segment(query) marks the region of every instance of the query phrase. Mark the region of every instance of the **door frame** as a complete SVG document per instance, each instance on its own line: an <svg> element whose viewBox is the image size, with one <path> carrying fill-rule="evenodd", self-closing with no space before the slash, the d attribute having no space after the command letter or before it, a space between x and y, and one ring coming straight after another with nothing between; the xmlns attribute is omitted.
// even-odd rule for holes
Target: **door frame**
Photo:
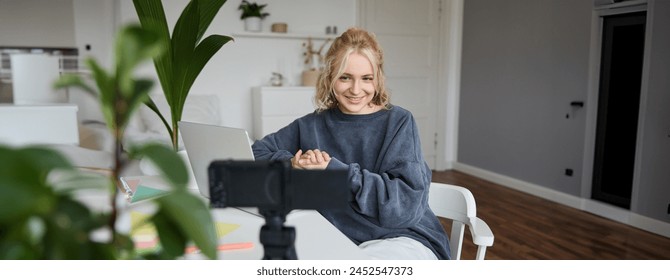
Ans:
<svg viewBox="0 0 670 280"><path fill-rule="evenodd" d="M631 212L636 212L638 207L638 196L640 180L640 153L636 152L634 166L630 209L624 209L595 200L591 198L594 168L598 110L602 41L604 21L603 17L613 15L644 11L648 11L647 3L634 3L638 5L597 9L593 9L591 23L591 36L589 70L589 78L586 105L585 103L586 115L585 132L581 187L582 209L586 211L618 221L627 223ZM645 112L649 72L649 49L652 31L650 22L651 18L648 12L645 34L645 41L640 98L636 146L635 150L640 152L642 143L644 116L641 112Z"/></svg>
<svg viewBox="0 0 670 280"><path fill-rule="evenodd" d="M437 100L438 106L444 106L444 110L437 110L437 142L436 153L438 156L436 160L436 170L442 170L453 169L458 155L459 110L460 106L461 61L462 47L463 16L464 12L463 8L464 0L441 0L441 10L440 45L438 49L440 55L438 67L438 91Z"/></svg>

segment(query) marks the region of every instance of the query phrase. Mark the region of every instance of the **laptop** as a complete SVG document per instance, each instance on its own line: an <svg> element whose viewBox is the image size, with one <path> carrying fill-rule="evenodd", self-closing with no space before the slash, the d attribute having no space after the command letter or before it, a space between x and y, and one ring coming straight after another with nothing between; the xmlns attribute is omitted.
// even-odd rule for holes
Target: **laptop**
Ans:
<svg viewBox="0 0 670 280"><path fill-rule="evenodd" d="M197 187L199 191L204 197L209 198L208 168L211 162L215 160L254 160L250 139L246 130L238 128L234 128L214 125L180 121L179 126L181 131L181 135Z"/></svg>

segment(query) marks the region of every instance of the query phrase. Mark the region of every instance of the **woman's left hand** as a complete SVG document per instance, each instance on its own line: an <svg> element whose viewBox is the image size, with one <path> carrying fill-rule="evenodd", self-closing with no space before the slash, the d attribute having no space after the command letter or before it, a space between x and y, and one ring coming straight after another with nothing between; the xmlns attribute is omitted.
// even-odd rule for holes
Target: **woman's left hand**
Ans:
<svg viewBox="0 0 670 280"><path fill-rule="evenodd" d="M329 154L324 151L320 151L318 148L313 150L308 150L303 153L302 150L298 150L295 155L291 160L292 166L299 169L326 169L331 159Z"/></svg>

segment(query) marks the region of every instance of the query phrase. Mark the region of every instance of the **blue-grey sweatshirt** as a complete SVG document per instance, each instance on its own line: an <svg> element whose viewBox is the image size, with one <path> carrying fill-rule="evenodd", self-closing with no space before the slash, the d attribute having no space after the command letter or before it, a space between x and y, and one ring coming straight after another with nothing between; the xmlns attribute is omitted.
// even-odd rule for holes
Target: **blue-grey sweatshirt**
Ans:
<svg viewBox="0 0 670 280"><path fill-rule="evenodd" d="M268 135L253 144L253 150L256 160L290 160L299 148L304 151L315 149L327 152L332 158L326 169L347 169L353 200L349 202L350 209L333 211L322 210L321 214L355 243L359 244L369 240L390 238L404 236L419 241L434 252L439 259L448 259L450 255L447 235L437 218L428 206L428 193L432 174L422 155L418 131L414 118L410 112L398 106L390 106L392 108L365 115L351 115L342 113L338 108L312 113L298 119L276 132Z"/></svg>

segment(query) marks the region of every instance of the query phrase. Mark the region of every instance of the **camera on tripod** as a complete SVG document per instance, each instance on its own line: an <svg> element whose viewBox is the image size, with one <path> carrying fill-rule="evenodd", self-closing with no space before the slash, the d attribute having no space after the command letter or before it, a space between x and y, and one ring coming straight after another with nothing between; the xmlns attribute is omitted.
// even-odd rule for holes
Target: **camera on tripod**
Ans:
<svg viewBox="0 0 670 280"><path fill-rule="evenodd" d="M210 206L214 208L235 207L257 207L260 214L265 217L266 223L261 229L260 238L265 250L264 259L298 259L294 248L295 228L283 226L289 211L296 209L312 209L316 210L333 209L342 209L347 207L351 196L347 170L305 170L293 169L289 161L248 161L218 160L212 162L208 169L210 192Z"/></svg>

